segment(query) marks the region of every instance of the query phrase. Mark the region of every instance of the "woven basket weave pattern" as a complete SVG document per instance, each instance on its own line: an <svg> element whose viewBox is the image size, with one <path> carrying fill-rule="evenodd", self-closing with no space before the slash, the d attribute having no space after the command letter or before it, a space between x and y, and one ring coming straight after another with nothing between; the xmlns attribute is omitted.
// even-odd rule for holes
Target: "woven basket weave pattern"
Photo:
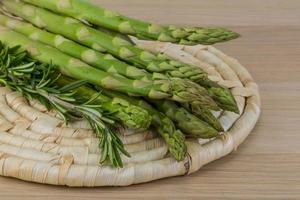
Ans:
<svg viewBox="0 0 300 200"><path fill-rule="evenodd" d="M210 162L228 154L239 146L252 130L260 114L260 102L258 88L248 71L234 59L227 56L214 47L198 45L192 47L158 42L134 40L137 44L143 48L155 53L163 53L173 58L202 68L209 74L209 78L231 89L237 102L242 115L238 115L230 112L218 112L214 113L220 120L226 131L221 138L210 140L187 140L189 156L183 162L177 162L168 155L167 147L161 138L157 137L154 131L136 132L120 129L121 137L127 149L131 154L131 158L123 157L125 165L123 169L117 169L107 166L99 166L99 158L98 139L95 138L86 121L81 121L65 125L54 111L48 112L42 105L35 101L27 102L19 93L13 92L4 87L0 88L0 175L46 184L90 187L97 186L123 186L146 182L167 177L189 174L199 170L204 165Z"/></svg>

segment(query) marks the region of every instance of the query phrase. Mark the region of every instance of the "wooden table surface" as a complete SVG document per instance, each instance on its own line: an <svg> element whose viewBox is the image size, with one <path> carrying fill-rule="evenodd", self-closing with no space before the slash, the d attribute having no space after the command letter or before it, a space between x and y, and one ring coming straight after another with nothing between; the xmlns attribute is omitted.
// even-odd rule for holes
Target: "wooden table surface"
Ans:
<svg viewBox="0 0 300 200"><path fill-rule="evenodd" d="M112 199L225 199L231 200L236 199L300 199L300 0L209 0L149 0L93 0L98 3L132 16L167 24L171 23L181 25L213 25L226 26L242 34L242 38L225 44L216 45L226 53L239 59L241 63L245 65L259 84L263 103L262 116L253 132L237 151L226 157L208 165L198 172L189 176L172 178L156 181L150 183L120 188L112 188L78 189L43 185L25 182L8 178L0 177L0 200L11 200L20 199L24 200L61 199L67 200Z"/></svg>

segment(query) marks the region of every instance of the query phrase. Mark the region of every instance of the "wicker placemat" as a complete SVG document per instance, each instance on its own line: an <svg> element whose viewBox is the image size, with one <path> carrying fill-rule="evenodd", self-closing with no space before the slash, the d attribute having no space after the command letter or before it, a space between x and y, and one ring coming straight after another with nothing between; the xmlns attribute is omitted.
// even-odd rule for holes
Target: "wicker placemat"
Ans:
<svg viewBox="0 0 300 200"><path fill-rule="evenodd" d="M166 144L152 131L137 133L126 130L119 130L127 149L131 154L132 158L123 158L125 165L123 169L117 169L107 166L99 166L99 158L98 141L93 135L86 122L82 121L71 124L65 125L55 112L49 112L37 102L28 102L19 94L4 87L0 88L0 172L2 176L14 177L23 180L47 184L90 187L97 186L123 186L146 182L167 177L190 174L198 170L204 165L228 154L238 147L248 135L255 125L260 113L260 100L257 86L248 72L238 61L225 55L214 47L198 45L193 47L148 41L135 41L138 45L155 53L164 53L174 58L200 67L209 73L211 79L231 89L238 103L241 112L241 116L230 112L219 112L214 114L219 118L226 131L221 138L210 140L188 140L188 156L183 162L177 162L168 155Z"/></svg>

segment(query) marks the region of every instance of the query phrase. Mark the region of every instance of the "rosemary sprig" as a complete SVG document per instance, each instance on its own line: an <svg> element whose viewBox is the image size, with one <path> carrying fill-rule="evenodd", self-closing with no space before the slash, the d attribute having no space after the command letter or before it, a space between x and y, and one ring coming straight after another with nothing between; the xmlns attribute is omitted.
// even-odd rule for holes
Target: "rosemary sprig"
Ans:
<svg viewBox="0 0 300 200"><path fill-rule="evenodd" d="M106 113L102 110L101 105L94 103L97 96L85 102L76 97L74 90L87 83L84 81L77 81L69 84L63 87L58 87L55 83L62 75L56 71L54 66L37 62L29 57L26 51L20 51L19 46L9 48L0 41L0 84L8 87L15 91L19 92L29 100L36 99L39 101L49 109L55 109L66 123L71 120L80 118L84 118L89 122L97 137L99 137L99 147L101 150L101 156L100 163L103 163L109 160L114 167L123 167L123 163L120 155L121 153L129 157L130 156L127 151L126 151L122 142L115 131L118 125L113 117L108 113Z"/></svg>

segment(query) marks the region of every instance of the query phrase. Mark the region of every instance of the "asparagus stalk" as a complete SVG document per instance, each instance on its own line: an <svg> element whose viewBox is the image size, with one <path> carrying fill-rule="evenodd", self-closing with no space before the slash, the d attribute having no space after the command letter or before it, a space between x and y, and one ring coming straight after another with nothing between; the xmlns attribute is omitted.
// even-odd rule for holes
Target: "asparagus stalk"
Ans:
<svg viewBox="0 0 300 200"><path fill-rule="evenodd" d="M180 102L193 102L202 99L198 89L190 85L183 85L179 78L177 83L176 78L171 82L168 80L159 80L151 82L147 82L138 80L132 80L122 77L113 75L94 68L79 60L71 57L50 46L46 46L41 43L33 41L20 34L2 27L0 34L0 40L4 41L11 46L20 45L29 52L32 57L44 63L53 63L65 75L74 78L74 79L85 80L92 84L108 89L110 89L125 93L148 97L154 99L169 99Z"/></svg>
<svg viewBox="0 0 300 200"><path fill-rule="evenodd" d="M82 86L75 89L76 93L76 98L81 99L84 101L89 101L87 100L94 99L94 104L99 104L106 113L110 113L115 119L125 126L130 129L141 130L146 130L150 125L152 121L152 118L148 111L140 107L133 105L129 102L124 99L119 98L115 97L111 98L86 86ZM57 85L62 87L71 83L73 80L67 77L63 76L57 80Z"/></svg>
<svg viewBox="0 0 300 200"><path fill-rule="evenodd" d="M205 88L206 88L212 98L215 100L219 107L225 110L233 112L239 114L240 112L235 99L230 90L208 79L206 80L200 80L199 83L200 84Z"/></svg>
<svg viewBox="0 0 300 200"><path fill-rule="evenodd" d="M10 48L0 43L0 84L9 87L13 90L21 92L27 99L36 99L46 106L47 108L57 110L61 117L67 121L74 118L85 118L89 122L95 133L99 138L99 147L102 149L101 162L102 163L108 160L116 167L122 167L123 165L120 154L122 153L128 156L130 156L125 149L122 142L116 133L109 127L116 126L116 123L109 113L105 113L100 105L94 104L93 99L83 102L75 97L74 90L86 82L80 81L74 82L64 86L65 87L57 87L56 82L59 75L52 65L47 65L38 63L28 57L27 52L19 51L19 47L14 47Z"/></svg>
<svg viewBox="0 0 300 200"><path fill-rule="evenodd" d="M186 155L187 151L187 148L185 142L185 137L183 133L179 130L177 130L171 119L170 119L166 116L160 112L156 110L146 102L143 100L132 97L127 96L113 91L101 90L104 94L111 97L112 98L116 97L120 98L125 99L133 104L137 106L139 106L145 109L151 114L153 118L152 123L153 127L155 127L156 131L160 134L165 141L168 147L170 152L175 159L179 161L184 159Z"/></svg>
<svg viewBox="0 0 300 200"><path fill-rule="evenodd" d="M185 109L176 105L176 103L169 101L151 101L152 103L156 105L157 108L173 121L174 121L176 126L185 133L192 137L208 139L211 138L218 136L218 131L210 126L209 124L201 120L197 117L194 115L190 113Z"/></svg>
<svg viewBox="0 0 300 200"><path fill-rule="evenodd" d="M136 36L143 39L159 40L161 41L192 45L197 43L206 44L212 44L226 41L234 39L240 36L236 33L222 28L200 28L196 27L188 28L180 28L173 26L163 26L127 17L101 7L95 6L84 0L22 0L24 1L33 4L37 6L46 8L56 12L64 14L82 21L86 21L99 26L126 34Z"/></svg>
<svg viewBox="0 0 300 200"><path fill-rule="evenodd" d="M206 122L214 128L219 131L224 131L224 130L221 124L218 119L214 116L210 110L198 105L196 105L192 103L193 104L183 104L183 105L186 109L191 111L194 114L201 119Z"/></svg>
<svg viewBox="0 0 300 200"><path fill-rule="evenodd" d="M173 79L159 73L152 74L142 69L131 66L124 62L118 60L109 54L103 54L76 43L71 40L66 39L59 35L53 34L35 27L28 23L24 22L2 15L0 15L0 24L4 25L37 41L39 41L57 48L63 52L69 55L82 60L95 67L103 70L107 72L119 74L132 79L137 79L145 81L152 81L159 80L163 79L172 81ZM209 95L206 89L189 81L185 80L180 80L182 84L187 84L198 89L199 94L201 94L198 101L203 107L214 110L218 110L218 106L215 102ZM175 80L179 83L178 79Z"/></svg>

